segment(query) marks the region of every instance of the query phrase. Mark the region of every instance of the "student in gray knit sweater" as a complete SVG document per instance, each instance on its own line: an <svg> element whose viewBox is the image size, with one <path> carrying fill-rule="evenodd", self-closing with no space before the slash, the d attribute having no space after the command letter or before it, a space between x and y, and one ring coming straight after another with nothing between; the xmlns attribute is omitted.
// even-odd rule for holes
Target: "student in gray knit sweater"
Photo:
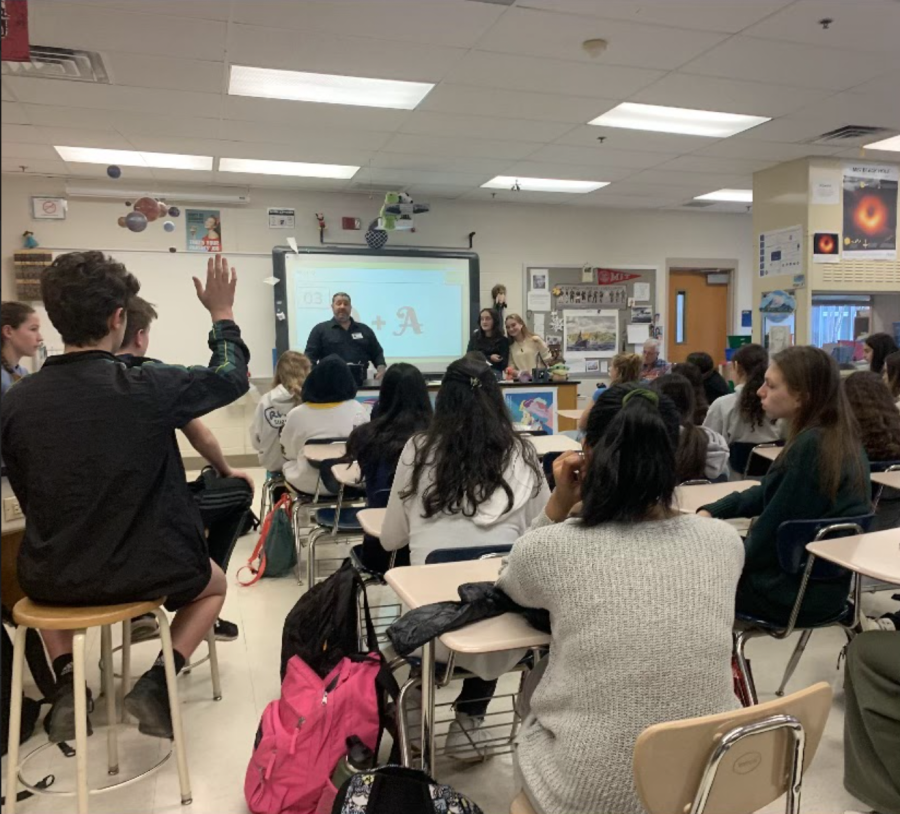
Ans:
<svg viewBox="0 0 900 814"><path fill-rule="evenodd" d="M736 588L743 564L743 544L737 532L724 522L679 513L672 507L676 482L675 453L679 436L679 414L669 398L633 384L614 386L602 394L590 414L584 453L567 453L555 462L556 488L544 512L514 547L497 584L520 605L549 609L553 634L548 665L530 700L530 709L519 734L515 756L516 774L532 806L540 814L639 814L644 811L633 784L632 755L637 735L650 724L717 713L738 707L731 674L732 631Z"/></svg>

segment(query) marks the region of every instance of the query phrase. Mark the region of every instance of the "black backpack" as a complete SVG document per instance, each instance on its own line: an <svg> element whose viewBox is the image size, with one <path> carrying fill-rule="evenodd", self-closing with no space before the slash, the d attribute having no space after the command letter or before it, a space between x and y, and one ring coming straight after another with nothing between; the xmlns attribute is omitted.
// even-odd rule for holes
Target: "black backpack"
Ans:
<svg viewBox="0 0 900 814"><path fill-rule="evenodd" d="M396 766L386 766L374 770L355 774L345 782L337 794L332 809L332 814L416 814L483 814L479 806L449 786L438 783L423 772Z"/></svg>
<svg viewBox="0 0 900 814"><path fill-rule="evenodd" d="M213 467L206 466L196 480L187 484L200 511L202 521L208 532L207 538L210 558L226 571L237 538L259 524L252 510L253 491L249 484L241 478L219 476Z"/></svg>

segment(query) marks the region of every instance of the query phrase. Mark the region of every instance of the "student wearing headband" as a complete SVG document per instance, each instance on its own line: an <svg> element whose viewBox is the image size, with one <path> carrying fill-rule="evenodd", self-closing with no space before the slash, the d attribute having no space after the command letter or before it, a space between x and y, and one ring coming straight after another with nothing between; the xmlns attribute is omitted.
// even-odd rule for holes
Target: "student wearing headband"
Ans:
<svg viewBox="0 0 900 814"><path fill-rule="evenodd" d="M618 814L639 814L644 811L633 786L632 755L635 738L650 724L718 713L737 708L730 669L735 593L743 562L743 545L735 529L722 522L680 513L674 503L680 415L670 398L635 383L612 386L600 395L590 413L583 453L566 453L554 463L556 486L544 513L514 547L497 585L520 605L549 609L552 622L551 657L538 664L519 699L526 705L514 760L517 784L538 814L614 811Z"/></svg>

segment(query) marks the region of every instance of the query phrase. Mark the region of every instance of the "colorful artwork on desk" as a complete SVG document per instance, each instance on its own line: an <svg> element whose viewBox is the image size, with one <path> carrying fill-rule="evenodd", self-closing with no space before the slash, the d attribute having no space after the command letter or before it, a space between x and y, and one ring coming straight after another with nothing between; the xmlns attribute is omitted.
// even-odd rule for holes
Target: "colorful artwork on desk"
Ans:
<svg viewBox="0 0 900 814"><path fill-rule="evenodd" d="M557 430L557 415L556 388L510 388L505 391L506 403L513 421L523 429L542 430L549 434L555 434Z"/></svg>

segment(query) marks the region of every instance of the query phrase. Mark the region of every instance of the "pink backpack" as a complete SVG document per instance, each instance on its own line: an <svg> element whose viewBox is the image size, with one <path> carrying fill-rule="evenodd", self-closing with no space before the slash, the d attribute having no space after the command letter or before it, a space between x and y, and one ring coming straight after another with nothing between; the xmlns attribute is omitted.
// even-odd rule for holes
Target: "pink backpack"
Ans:
<svg viewBox="0 0 900 814"><path fill-rule="evenodd" d="M281 698L270 703L263 713L245 780L245 797L252 814L313 814L330 811L336 791L329 779L338 762L346 753L346 738L355 735L370 749L377 751L381 728L376 680L383 663L376 652L354 658L343 658L324 680L296 656L290 658L281 691Z"/></svg>

